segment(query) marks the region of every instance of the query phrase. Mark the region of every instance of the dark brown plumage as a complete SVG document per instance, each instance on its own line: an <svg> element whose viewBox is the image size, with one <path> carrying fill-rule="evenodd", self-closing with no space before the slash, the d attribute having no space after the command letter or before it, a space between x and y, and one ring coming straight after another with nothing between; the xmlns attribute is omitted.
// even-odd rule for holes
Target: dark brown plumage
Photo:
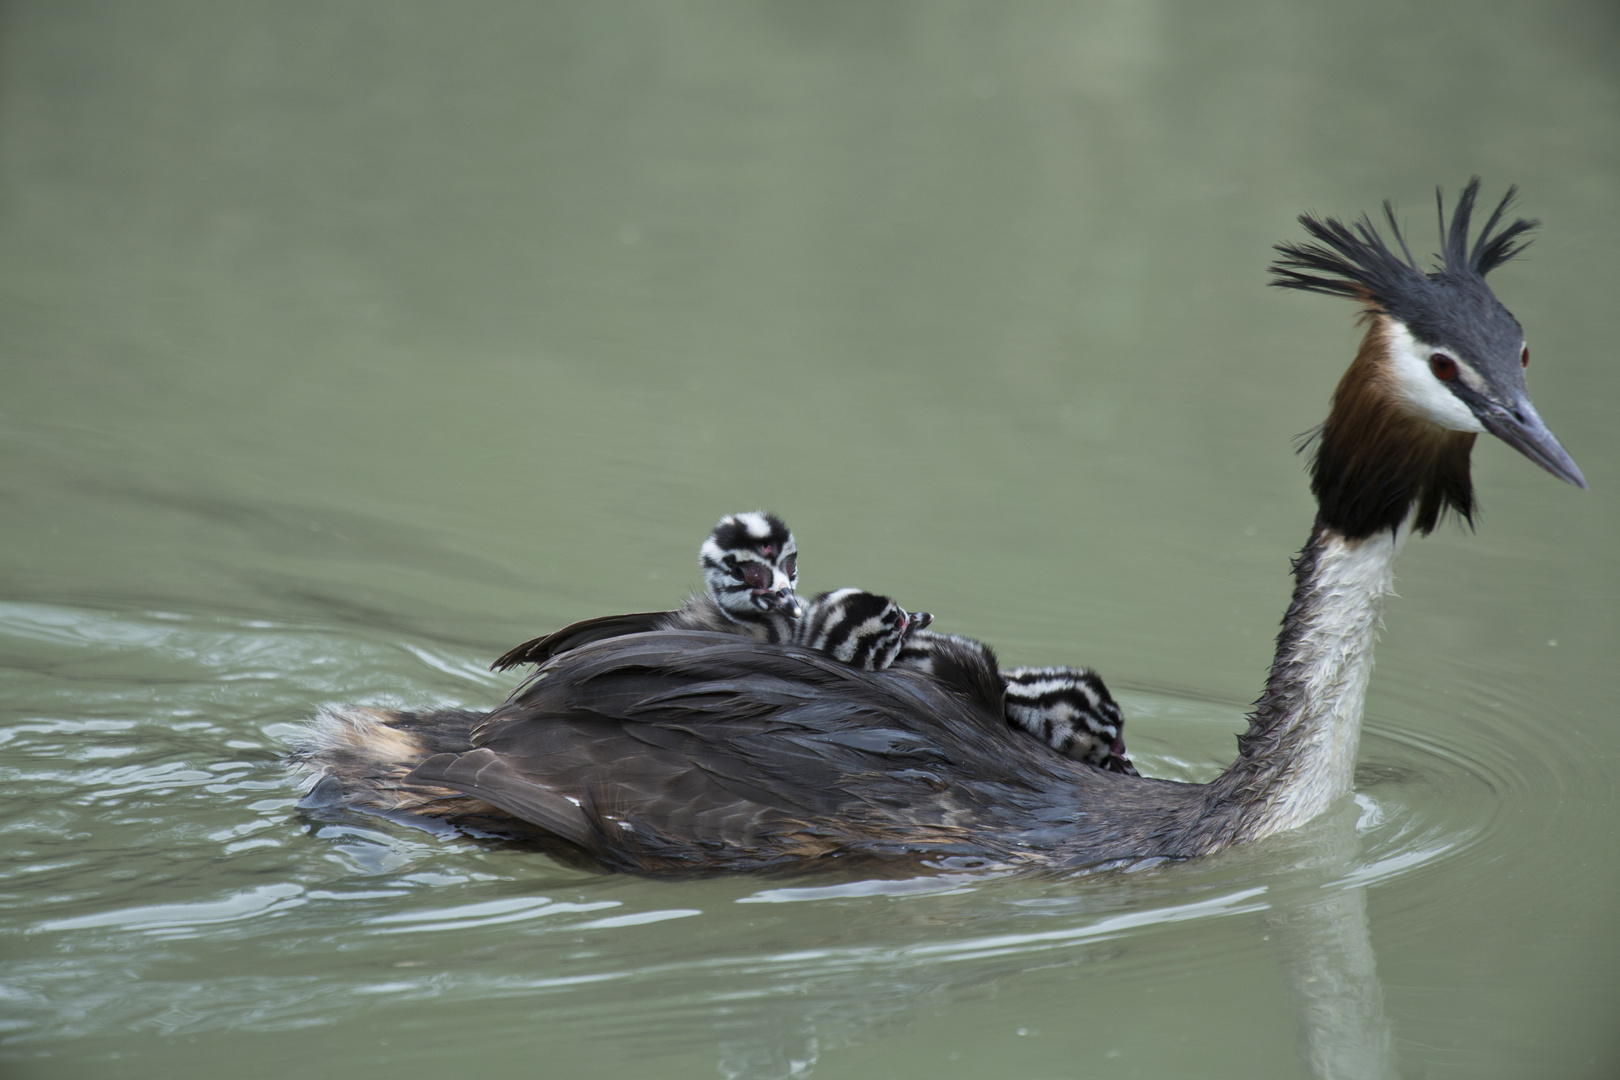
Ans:
<svg viewBox="0 0 1620 1080"><path fill-rule="evenodd" d="M1195 821L1198 788L1107 773L1063 757L1034 740L1008 732L1004 717L914 671L865 672L811 650L707 632L661 631L589 643L555 656L537 677L486 718L455 711L425 718L439 729L429 739L421 717L375 714L360 722L387 725L394 761L401 743L420 742L416 768L387 777L390 792L456 792L512 816L506 832L547 844L567 856L612 870L656 872L759 868L833 858L917 861L955 856L1011 864L1096 862L1142 854L1136 830L1085 810L1087 798L1153 815L1167 835ZM373 777L372 785L349 785L367 808L435 814L431 802L376 806L376 766L349 756L346 769ZM477 809L458 802L437 815L461 824Z"/></svg>

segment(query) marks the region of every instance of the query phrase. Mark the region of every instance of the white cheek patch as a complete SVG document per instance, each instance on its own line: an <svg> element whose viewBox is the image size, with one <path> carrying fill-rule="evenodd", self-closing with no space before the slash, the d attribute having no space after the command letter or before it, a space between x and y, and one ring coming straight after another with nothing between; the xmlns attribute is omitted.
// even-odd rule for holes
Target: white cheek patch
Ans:
<svg viewBox="0 0 1620 1080"><path fill-rule="evenodd" d="M1428 356L1436 350L1418 341L1404 325L1392 319L1385 319L1390 366L1395 389L1409 408L1434 423L1450 430L1479 433L1486 430L1469 408L1446 387L1431 371ZM1472 388L1482 388L1483 380L1465 362L1453 356L1459 370L1459 378Z"/></svg>

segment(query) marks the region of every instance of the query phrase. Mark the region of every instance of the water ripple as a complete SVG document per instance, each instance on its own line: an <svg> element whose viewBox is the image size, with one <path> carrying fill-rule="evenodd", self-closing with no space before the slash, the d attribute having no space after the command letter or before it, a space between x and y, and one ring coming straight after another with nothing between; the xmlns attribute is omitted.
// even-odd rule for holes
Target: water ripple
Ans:
<svg viewBox="0 0 1620 1080"><path fill-rule="evenodd" d="M1250 924L1315 896L1413 881L1515 826L1508 809L1528 792L1560 782L1542 757L1526 751L1511 695L1468 704L1468 739L1435 737L1371 720L1365 736L1349 850L1334 855L1332 822L1205 862L1090 875L950 870L898 880L837 878L764 885L755 878L669 883L585 876L516 849L420 833L382 821L304 823L278 756L287 737L322 700L475 702L491 696L476 659L428 642L364 641L314 628L191 616L119 615L0 603L0 633L27 644L23 663L77 680L71 716L51 674L35 680L0 724L7 783L20 798L0 813L0 829L15 841L0 861L0 886L11 890L1 931L16 947L0 989L13 1020L0 1034L10 1044L121 1028L176 1036L216 1030L289 1031L323 1026L384 1003L403 1012L543 996L556 1019L613 1039L639 1037L615 1019L623 985L637 986L636 1025L792 999L817 1016L817 1031L855 1030L920 1001L953 999L1034 970L1108 968L1119 985L1145 985L1185 966L1184 940L1198 940L1202 963L1242 964L1264 947ZM1207 780L1230 759L1240 707L1165 694L1126 693L1133 754L1148 775ZM167 666L164 678L125 685L81 681L127 653ZM1408 885L1403 904L1440 904L1445 897Z"/></svg>

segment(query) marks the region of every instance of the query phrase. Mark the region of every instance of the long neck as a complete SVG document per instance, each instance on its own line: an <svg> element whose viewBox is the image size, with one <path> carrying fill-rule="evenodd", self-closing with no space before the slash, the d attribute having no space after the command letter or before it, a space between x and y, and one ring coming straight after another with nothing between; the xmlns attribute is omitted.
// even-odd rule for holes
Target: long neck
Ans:
<svg viewBox="0 0 1620 1080"><path fill-rule="evenodd" d="M1319 520L1294 566L1296 584L1264 691L1240 740L1240 758L1211 785L1212 809L1225 823L1226 842L1251 840L1303 824L1350 791L1361 726L1363 705L1381 620L1382 601L1393 589L1393 565L1408 532L1406 528L1388 529L1351 541Z"/></svg>
<svg viewBox="0 0 1620 1080"><path fill-rule="evenodd" d="M1469 521L1474 505L1469 465L1474 433L1444 428L1414 408L1400 353L1411 334L1385 314L1373 312L1359 353L1337 387L1330 413L1321 430L1312 467L1312 485L1319 511L1311 537L1294 564L1296 582L1265 689L1240 740L1240 758L1209 787L1209 801L1200 822L1201 844L1212 848L1296 827L1350 791L1364 703L1384 597L1392 591L1394 562L1408 534L1431 532L1448 509Z"/></svg>

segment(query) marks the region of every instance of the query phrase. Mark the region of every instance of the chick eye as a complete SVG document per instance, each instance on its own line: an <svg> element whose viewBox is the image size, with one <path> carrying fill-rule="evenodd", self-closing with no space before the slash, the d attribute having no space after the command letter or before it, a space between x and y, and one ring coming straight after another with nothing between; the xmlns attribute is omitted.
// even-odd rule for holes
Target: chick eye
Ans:
<svg viewBox="0 0 1620 1080"><path fill-rule="evenodd" d="M771 573L767 568L757 563L748 563L741 568L743 581L752 589L762 589L768 587L771 581Z"/></svg>
<svg viewBox="0 0 1620 1080"><path fill-rule="evenodd" d="M1431 354L1430 361L1431 371L1437 379L1447 382L1455 380L1458 374L1458 368L1456 363L1452 358L1440 353Z"/></svg>
<svg viewBox="0 0 1620 1080"><path fill-rule="evenodd" d="M796 577L796 555L790 555L785 561L783 565L783 571L790 579Z"/></svg>
<svg viewBox="0 0 1620 1080"><path fill-rule="evenodd" d="M1521 351L1521 367L1528 367L1529 357L1529 352L1528 347L1526 344Z"/></svg>

